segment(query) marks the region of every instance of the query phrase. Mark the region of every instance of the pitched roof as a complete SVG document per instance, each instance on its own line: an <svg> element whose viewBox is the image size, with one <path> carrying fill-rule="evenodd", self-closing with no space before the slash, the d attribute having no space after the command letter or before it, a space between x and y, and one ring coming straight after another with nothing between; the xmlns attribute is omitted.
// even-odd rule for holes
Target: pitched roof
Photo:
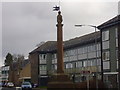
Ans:
<svg viewBox="0 0 120 90"><path fill-rule="evenodd" d="M63 42L64 48L64 49L68 49L76 47L79 47L81 44L81 46L87 44L88 43L92 43L90 42L94 43L96 38L98 42L99 39L100 41L100 32L95 32L93 33L92 33L79 37L74 38ZM55 41L49 41L45 43L40 46L32 51L33 52L28 53L30 54L38 52L40 53L55 52L56 52L57 48L57 42Z"/></svg>
<svg viewBox="0 0 120 90"><path fill-rule="evenodd" d="M120 23L120 15L117 15L117 16L109 20L102 24L98 26L98 29L102 29L105 28L116 25L119 23Z"/></svg>
<svg viewBox="0 0 120 90"><path fill-rule="evenodd" d="M64 47L65 49L73 47L81 46L87 44L91 42L95 42L95 38L97 41L100 39L100 32L95 32L93 33L92 33L79 37L72 39L69 40L64 42Z"/></svg>
<svg viewBox="0 0 120 90"><path fill-rule="evenodd" d="M53 50L52 49L52 48L56 48L56 41L48 41L46 42L32 51L33 52L28 53L31 54L37 52L45 52ZM54 46L55 47L53 47L53 46Z"/></svg>

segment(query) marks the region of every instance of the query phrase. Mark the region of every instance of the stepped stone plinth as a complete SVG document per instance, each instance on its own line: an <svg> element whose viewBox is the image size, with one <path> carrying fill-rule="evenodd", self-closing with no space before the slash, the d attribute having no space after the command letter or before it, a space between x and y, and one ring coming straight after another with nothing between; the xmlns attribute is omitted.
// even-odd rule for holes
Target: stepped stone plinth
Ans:
<svg viewBox="0 0 120 90"><path fill-rule="evenodd" d="M51 75L53 76L51 77L49 82L48 83L48 90L54 90L52 89L57 90L62 90L66 89L64 90L69 89L74 89L74 83L71 81L69 76L65 74L54 74L55 75Z"/></svg>

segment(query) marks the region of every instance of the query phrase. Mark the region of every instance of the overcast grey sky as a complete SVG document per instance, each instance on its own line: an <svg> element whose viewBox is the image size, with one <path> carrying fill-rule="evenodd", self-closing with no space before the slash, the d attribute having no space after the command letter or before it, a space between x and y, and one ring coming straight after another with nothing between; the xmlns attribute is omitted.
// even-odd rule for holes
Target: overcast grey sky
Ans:
<svg viewBox="0 0 120 90"><path fill-rule="evenodd" d="M58 2L2 2L2 32L1 31L0 33L2 33L2 59L4 58L9 51L12 54L23 54L27 57L30 51L31 51L35 48L36 44L40 43L42 41L51 41L56 40L56 30L56 20L57 12L53 12L53 6L58 5ZM64 35L64 40L68 40L72 38L78 37L82 35L87 34L91 32L94 32L94 28L87 27L79 28L74 27L75 24L90 24L98 26L99 25L112 18L118 14L118 2L62 2L60 3L61 7L61 11L63 16L63 20L64 26L63 25Z"/></svg>

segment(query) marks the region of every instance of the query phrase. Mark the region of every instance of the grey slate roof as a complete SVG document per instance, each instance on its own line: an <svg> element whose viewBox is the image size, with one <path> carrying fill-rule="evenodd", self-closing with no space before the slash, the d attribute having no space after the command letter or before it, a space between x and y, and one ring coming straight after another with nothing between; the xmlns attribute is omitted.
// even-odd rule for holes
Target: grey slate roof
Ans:
<svg viewBox="0 0 120 90"><path fill-rule="evenodd" d="M92 33L79 37L72 39L69 40L64 42L64 47L65 49L68 48L74 47L72 48L79 46L81 46L87 44L91 42L95 42L95 40L96 38L98 42L100 39L100 32L95 32L93 33Z"/></svg>
<svg viewBox="0 0 120 90"><path fill-rule="evenodd" d="M74 38L63 42L64 48L64 49L68 49L77 47L90 43L94 43L96 38L99 43L100 39L100 32L95 32L93 33L92 33L79 37ZM49 41L47 42L35 49L31 52L28 54L37 53L35 52L43 53L52 52L56 52L57 50L57 42L55 41Z"/></svg>
<svg viewBox="0 0 120 90"><path fill-rule="evenodd" d="M53 48L56 48L56 43L57 45L56 41L48 41L46 42L32 51L33 52L28 53L31 54L37 52L47 52L52 51Z"/></svg>
<svg viewBox="0 0 120 90"><path fill-rule="evenodd" d="M109 20L102 24L98 26L98 29L103 29L111 26L118 25L119 22L120 24L120 15L117 15L117 16Z"/></svg>

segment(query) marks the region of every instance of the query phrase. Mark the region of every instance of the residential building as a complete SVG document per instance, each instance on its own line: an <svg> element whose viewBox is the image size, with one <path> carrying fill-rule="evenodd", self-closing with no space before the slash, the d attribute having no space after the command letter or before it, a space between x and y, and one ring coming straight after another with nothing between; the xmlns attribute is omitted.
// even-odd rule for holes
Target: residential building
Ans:
<svg viewBox="0 0 120 90"><path fill-rule="evenodd" d="M52 51L53 52L55 51L52 49L56 48L56 42L54 41L49 41L45 43L37 48L31 52L29 54L29 58L31 65L31 82L35 84L40 84L38 85L42 84L38 81L44 80L43 85L42 83L43 87L46 83L48 79L48 75L47 71L52 69L51 68L50 64L48 64L47 63L51 62L52 58L51 60ZM40 59L41 54L42 56ZM47 69L47 64L48 66L48 67ZM34 74L33 72L34 70Z"/></svg>
<svg viewBox="0 0 120 90"><path fill-rule="evenodd" d="M2 66L0 72L1 70L1 81L4 82L8 82L9 69L9 66Z"/></svg>
<svg viewBox="0 0 120 90"><path fill-rule="evenodd" d="M65 73L70 75L71 78L74 74L75 76L75 81L78 82L82 81L82 77L85 76L86 78L88 74L91 79L94 75L97 75L99 79L100 77L101 79L101 57L100 36L100 32L96 32L80 37L76 37L78 38L71 39L67 41L64 41L64 69ZM44 86L46 83L48 79L48 76L50 76L55 73L56 73L57 67L57 53L56 42L54 41L48 41L36 49L31 52L30 53L29 58L30 56L31 66L31 72L35 71L33 72L35 73L31 73L31 79L33 83L37 83L42 86ZM95 40L97 41L95 44Z"/></svg>
<svg viewBox="0 0 120 90"><path fill-rule="evenodd" d="M19 80L22 84L22 82L27 81L31 82L31 65L29 60L27 59L23 61L22 64L20 73L19 78Z"/></svg>
<svg viewBox="0 0 120 90"><path fill-rule="evenodd" d="M98 79L102 79L102 77L104 81L112 85L113 88L117 88L118 86L118 42L118 23L120 23L120 15L119 15L111 19L97 27L99 30L100 28L100 32L96 32L86 35L79 37L74 38L67 41L64 41L63 45L64 47L64 69L65 73L70 75L71 78L74 74L75 76L75 80L76 82L80 82L84 79L81 77L85 76L87 78L88 74L90 80L92 77L92 76L96 75ZM31 63L31 72L35 71L33 72L35 73L31 73L31 80L33 83L37 83L41 86L43 86L47 84L44 82L47 82L49 76L56 73L57 67L57 49L56 45L57 45L56 41L48 41L37 48L31 52L29 54L30 59ZM95 44L95 39L98 42L96 43Z"/></svg>
<svg viewBox="0 0 120 90"><path fill-rule="evenodd" d="M31 69L30 61L27 59L17 62L13 62L11 66L11 68L9 72L9 81L14 83L15 86L20 86L23 81L31 81L31 71L30 73Z"/></svg>
<svg viewBox="0 0 120 90"><path fill-rule="evenodd" d="M0 67L0 82L2 82L2 67Z"/></svg>
<svg viewBox="0 0 120 90"><path fill-rule="evenodd" d="M120 24L120 15L119 15L115 17L102 24L99 26L98 27L100 30L102 38L102 47L101 52L102 50L102 55L103 67L104 81L109 82L111 83L113 88L117 88L118 86L118 64L119 66L118 61L118 27L119 27L118 24L119 22Z"/></svg>

